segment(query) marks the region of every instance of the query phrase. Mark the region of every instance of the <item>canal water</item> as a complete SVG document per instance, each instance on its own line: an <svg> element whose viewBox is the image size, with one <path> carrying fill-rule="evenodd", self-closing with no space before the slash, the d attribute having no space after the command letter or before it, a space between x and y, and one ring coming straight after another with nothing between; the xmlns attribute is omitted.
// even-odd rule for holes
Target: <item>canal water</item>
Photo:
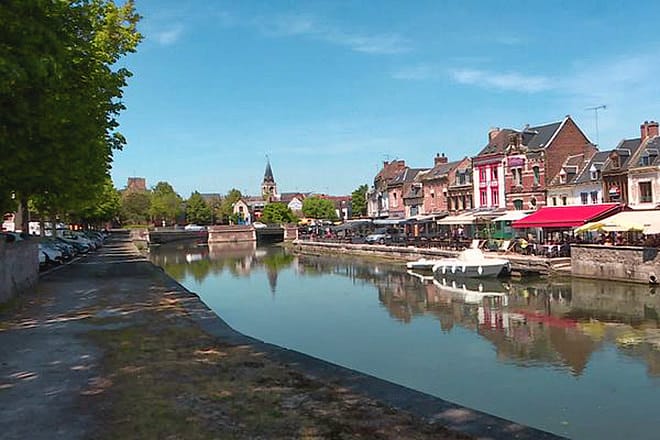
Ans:
<svg viewBox="0 0 660 440"><path fill-rule="evenodd" d="M351 258L292 255L280 247L239 247L152 248L150 258L191 291L198 293L203 301L236 330L265 341L286 347L464 405L541 429L578 439L660 439L660 288L603 281L578 279L498 280L467 283L434 279L407 272L402 264L387 264Z"/></svg>

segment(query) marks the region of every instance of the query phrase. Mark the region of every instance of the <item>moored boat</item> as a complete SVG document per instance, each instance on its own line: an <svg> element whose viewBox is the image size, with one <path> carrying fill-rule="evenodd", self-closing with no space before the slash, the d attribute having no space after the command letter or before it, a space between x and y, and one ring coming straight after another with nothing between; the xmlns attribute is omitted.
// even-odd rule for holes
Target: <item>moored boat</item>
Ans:
<svg viewBox="0 0 660 440"><path fill-rule="evenodd" d="M447 276L477 278L496 277L504 271L509 270L510 266L509 260L501 258L487 258L480 249L466 249L459 254L457 258L447 258L436 260L436 264L433 267L434 274L441 276Z"/></svg>
<svg viewBox="0 0 660 440"><path fill-rule="evenodd" d="M407 262L406 265L407 269L419 271L432 271L434 266L441 260L435 259L430 259L420 258L419 260Z"/></svg>

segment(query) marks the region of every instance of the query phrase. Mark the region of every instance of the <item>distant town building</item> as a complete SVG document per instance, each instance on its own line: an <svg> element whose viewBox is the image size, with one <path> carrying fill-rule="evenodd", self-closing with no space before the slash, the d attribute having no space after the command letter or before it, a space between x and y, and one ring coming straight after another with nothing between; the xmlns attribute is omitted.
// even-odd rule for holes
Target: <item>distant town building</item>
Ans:
<svg viewBox="0 0 660 440"><path fill-rule="evenodd" d="M139 192L143 192L147 190L146 179L142 177L129 177L127 183L126 190L131 191Z"/></svg>
<svg viewBox="0 0 660 440"><path fill-rule="evenodd" d="M270 162L268 159L261 187L262 195L264 201L269 202L278 201L280 200L280 196L278 192L277 185L274 178Z"/></svg>

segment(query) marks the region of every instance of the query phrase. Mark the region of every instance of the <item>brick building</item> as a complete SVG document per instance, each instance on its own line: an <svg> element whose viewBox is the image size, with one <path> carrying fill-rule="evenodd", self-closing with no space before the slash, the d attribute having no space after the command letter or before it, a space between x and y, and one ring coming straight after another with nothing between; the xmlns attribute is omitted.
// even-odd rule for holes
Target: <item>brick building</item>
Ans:
<svg viewBox="0 0 660 440"><path fill-rule="evenodd" d="M368 216L374 218L389 216L389 202L388 185L406 166L404 160L394 160L390 162L385 161L382 168L377 174L374 179L374 183L367 194L367 198Z"/></svg>
<svg viewBox="0 0 660 440"><path fill-rule="evenodd" d="M561 121L533 127L527 126L522 130L507 129L503 130L495 129L489 133L489 144L473 160L475 207L502 208L509 210L521 210L536 209L546 204L547 184L559 174L566 159L570 156L581 155L591 157L597 150L569 115Z"/></svg>
<svg viewBox="0 0 660 440"><path fill-rule="evenodd" d="M429 171L425 169L414 169L409 167L405 167L390 181L387 187L387 190L389 202L389 217L396 218L406 218L406 209L404 197L409 191L419 173Z"/></svg>

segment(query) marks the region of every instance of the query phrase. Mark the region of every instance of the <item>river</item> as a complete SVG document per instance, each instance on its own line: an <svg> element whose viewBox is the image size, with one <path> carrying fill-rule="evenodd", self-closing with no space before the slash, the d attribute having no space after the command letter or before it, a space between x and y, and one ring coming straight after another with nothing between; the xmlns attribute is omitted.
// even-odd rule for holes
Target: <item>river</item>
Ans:
<svg viewBox="0 0 660 440"><path fill-rule="evenodd" d="M233 328L247 335L416 389L453 402L575 439L657 439L660 431L660 288L596 280L574 279L497 280L467 283L427 278L406 272L404 265L349 258L292 255L279 246L260 248L244 245L232 248L220 246L183 248L165 247L151 249L150 259L183 285L195 293Z"/></svg>

